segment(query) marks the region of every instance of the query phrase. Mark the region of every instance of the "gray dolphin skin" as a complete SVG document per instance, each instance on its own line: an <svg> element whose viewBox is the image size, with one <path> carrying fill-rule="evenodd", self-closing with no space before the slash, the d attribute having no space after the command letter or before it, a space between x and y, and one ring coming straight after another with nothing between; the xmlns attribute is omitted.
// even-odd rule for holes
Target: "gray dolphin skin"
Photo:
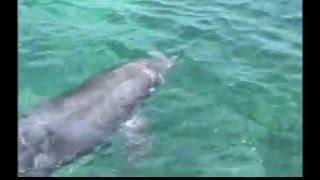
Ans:
<svg viewBox="0 0 320 180"><path fill-rule="evenodd" d="M122 124L136 114L138 106L148 97L149 97L156 86L164 82L163 77L166 73L174 64L174 59L177 57L168 58L159 52L153 51L149 53L151 57L147 59L140 59L129 62L111 70L105 70L94 75L75 89L36 107L18 122L18 176L50 176L54 170L62 166L70 163L78 157L92 152L96 146L105 144L110 147L111 143L110 138L114 132L118 131Z"/></svg>

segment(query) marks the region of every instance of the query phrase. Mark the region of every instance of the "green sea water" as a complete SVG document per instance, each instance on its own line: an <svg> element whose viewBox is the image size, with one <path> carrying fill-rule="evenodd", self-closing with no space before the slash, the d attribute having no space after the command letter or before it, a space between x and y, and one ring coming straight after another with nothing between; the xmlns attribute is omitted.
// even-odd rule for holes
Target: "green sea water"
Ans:
<svg viewBox="0 0 320 180"><path fill-rule="evenodd" d="M142 111L149 125L149 131L154 140L152 153L128 168L125 158L126 151L120 137L116 133L112 148L103 148L79 159L75 162L56 171L52 176L302 176L302 0L104 0L18 0L18 88L19 111L27 113L35 104L74 88L96 72L136 58L146 57L148 51L156 49L170 55L179 55L179 62L168 75L165 84L157 89L154 95L143 104Z"/></svg>

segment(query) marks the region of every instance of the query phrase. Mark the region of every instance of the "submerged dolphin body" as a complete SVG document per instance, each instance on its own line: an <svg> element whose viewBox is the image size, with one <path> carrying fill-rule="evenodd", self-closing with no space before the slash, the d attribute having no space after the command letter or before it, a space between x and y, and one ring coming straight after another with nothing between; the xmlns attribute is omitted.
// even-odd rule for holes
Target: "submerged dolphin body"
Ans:
<svg viewBox="0 0 320 180"><path fill-rule="evenodd" d="M39 106L27 116L19 121L18 134L18 176L49 176L56 169L62 165L69 163L79 156L91 152L98 145L104 144L111 145L109 139L114 132L118 131L121 126L137 112L137 108L141 102L147 98L151 93L154 87L164 82L163 76L173 64L173 58L168 58L156 51L150 53L151 59L141 59L130 62L112 70L106 70L99 73L90 78L76 89L66 94ZM128 132L135 129L134 123L130 122L123 130ZM127 137L131 137L129 132Z"/></svg>

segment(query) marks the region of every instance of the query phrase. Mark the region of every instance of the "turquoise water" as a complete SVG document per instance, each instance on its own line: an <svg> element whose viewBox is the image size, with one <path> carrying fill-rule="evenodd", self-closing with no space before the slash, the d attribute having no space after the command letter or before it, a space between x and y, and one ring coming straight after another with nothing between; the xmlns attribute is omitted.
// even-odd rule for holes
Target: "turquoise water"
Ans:
<svg viewBox="0 0 320 180"><path fill-rule="evenodd" d="M166 53L179 56L179 64L168 74L167 83L157 89L156 93L143 104L142 111L147 119L154 142L152 154L139 160L131 168L124 163L125 151L121 138L116 134L112 148L98 150L55 172L53 176L302 176L302 4L301 0L108 0L18 0L18 43L19 111L26 112L37 103L75 87L95 72L135 58L147 56L147 51L156 49Z"/></svg>

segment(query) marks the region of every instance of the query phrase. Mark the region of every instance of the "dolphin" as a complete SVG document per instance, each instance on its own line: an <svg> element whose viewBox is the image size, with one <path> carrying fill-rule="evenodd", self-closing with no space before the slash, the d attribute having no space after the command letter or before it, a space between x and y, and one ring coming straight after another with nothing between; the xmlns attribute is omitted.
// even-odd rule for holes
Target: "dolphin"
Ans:
<svg viewBox="0 0 320 180"><path fill-rule="evenodd" d="M62 166L70 163L78 157L92 152L96 146L101 145L111 146L112 142L110 137L117 131L122 131L128 139L129 144L135 144L132 139L143 129L145 129L144 123L137 115L138 107L144 100L150 96L157 86L165 82L164 76L167 72L175 63L176 56L168 58L160 52L156 51L149 52L150 58L140 59L134 60L112 69L106 69L94 75L83 83L78 87L37 106L18 122L18 176L49 176L57 169Z"/></svg>

